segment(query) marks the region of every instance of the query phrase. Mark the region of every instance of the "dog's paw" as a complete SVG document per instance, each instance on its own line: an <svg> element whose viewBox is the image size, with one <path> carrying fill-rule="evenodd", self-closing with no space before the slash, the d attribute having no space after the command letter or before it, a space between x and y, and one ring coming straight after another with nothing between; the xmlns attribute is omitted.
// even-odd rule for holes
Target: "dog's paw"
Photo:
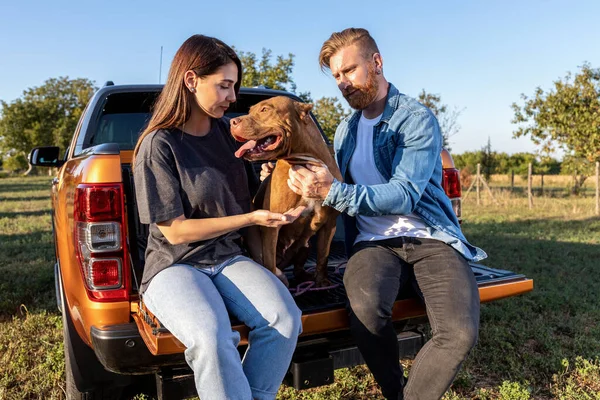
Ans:
<svg viewBox="0 0 600 400"><path fill-rule="evenodd" d="M289 282L285 274L278 268L275 269L275 274L278 279L287 287L289 288Z"/></svg>
<svg viewBox="0 0 600 400"><path fill-rule="evenodd" d="M314 273L307 272L306 270L302 269L300 270L294 270L294 277L297 283L300 283L308 281L312 281L316 278Z"/></svg>
<svg viewBox="0 0 600 400"><path fill-rule="evenodd" d="M316 281L316 287L320 288L321 287L327 287L332 285L331 281L329 280L327 276L318 276L317 274Z"/></svg>

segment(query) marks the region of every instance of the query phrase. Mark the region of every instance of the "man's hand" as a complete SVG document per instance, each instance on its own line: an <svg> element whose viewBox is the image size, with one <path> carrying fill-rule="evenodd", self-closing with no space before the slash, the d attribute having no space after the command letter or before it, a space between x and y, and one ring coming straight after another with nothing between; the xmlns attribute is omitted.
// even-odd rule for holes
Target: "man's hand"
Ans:
<svg viewBox="0 0 600 400"><path fill-rule="evenodd" d="M275 164L272 162L268 162L261 165L260 178L261 183L263 181L271 174L275 167Z"/></svg>
<svg viewBox="0 0 600 400"><path fill-rule="evenodd" d="M292 166L289 171L289 178L287 182L290 189L299 195L308 198L323 200L325 199L330 189L334 179L334 178L325 164L317 165L311 165L313 164L305 166L297 165Z"/></svg>

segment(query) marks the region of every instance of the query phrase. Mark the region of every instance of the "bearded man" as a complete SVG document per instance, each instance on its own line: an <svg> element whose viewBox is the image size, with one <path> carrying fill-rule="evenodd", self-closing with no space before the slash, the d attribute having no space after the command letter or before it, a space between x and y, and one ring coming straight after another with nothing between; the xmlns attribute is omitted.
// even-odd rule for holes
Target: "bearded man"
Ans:
<svg viewBox="0 0 600 400"><path fill-rule="evenodd" d="M330 70L343 96L356 111L338 126L334 141L336 160L345 181L335 180L325 166L296 166L291 170L288 185L298 194L317 199L343 213L346 241L350 256L344 276L344 283L348 294L351 328L359 349L386 399L439 399L446 392L478 337L480 304L478 288L468 260L481 260L487 255L465 239L451 204L442 187L442 137L436 118L428 108L402 93L384 77L382 57L374 40L365 29L350 28L333 34L322 46L319 59L322 70ZM398 295L412 286L418 286L417 290L424 300L433 335L414 359L406 386L399 358L398 342L392 322L392 308Z"/></svg>

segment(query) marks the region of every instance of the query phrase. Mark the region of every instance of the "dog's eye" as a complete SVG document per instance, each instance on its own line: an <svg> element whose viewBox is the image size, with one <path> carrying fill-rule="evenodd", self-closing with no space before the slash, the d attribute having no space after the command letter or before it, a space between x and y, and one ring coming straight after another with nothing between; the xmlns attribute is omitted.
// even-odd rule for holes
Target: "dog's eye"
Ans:
<svg viewBox="0 0 600 400"><path fill-rule="evenodd" d="M268 111L268 108L267 107L263 107L260 111L262 113Z"/></svg>

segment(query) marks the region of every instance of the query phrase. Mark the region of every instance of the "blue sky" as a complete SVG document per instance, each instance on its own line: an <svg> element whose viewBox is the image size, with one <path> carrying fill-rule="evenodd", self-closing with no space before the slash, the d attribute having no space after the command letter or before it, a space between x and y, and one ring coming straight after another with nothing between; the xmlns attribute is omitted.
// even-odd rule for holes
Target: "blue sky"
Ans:
<svg viewBox="0 0 600 400"><path fill-rule="evenodd" d="M324 96L340 96L332 78L320 71L317 61L319 49L331 33L351 26L367 28L377 41L384 59L384 73L403 93L416 96L422 88L441 95L444 103L463 110L459 118L460 132L450 139L453 152L481 149L491 139L493 150L509 152L532 151L536 148L529 139L512 139L511 103L519 100L521 93L532 94L536 87L550 88L553 81L575 71L586 60L594 67L600 67L600 1L401 1L256 0L250 1L168 1L108 0L99 2L4 0L0 3L0 99L9 101L19 97L25 88L41 85L47 78L61 76L90 78L100 85L109 80L119 83L158 83L160 50L163 45L163 83L174 53L182 42L192 34L201 33L217 37L241 50L260 54L262 48L271 49L274 54L295 54L294 79L300 91L310 91L315 99Z"/></svg>

